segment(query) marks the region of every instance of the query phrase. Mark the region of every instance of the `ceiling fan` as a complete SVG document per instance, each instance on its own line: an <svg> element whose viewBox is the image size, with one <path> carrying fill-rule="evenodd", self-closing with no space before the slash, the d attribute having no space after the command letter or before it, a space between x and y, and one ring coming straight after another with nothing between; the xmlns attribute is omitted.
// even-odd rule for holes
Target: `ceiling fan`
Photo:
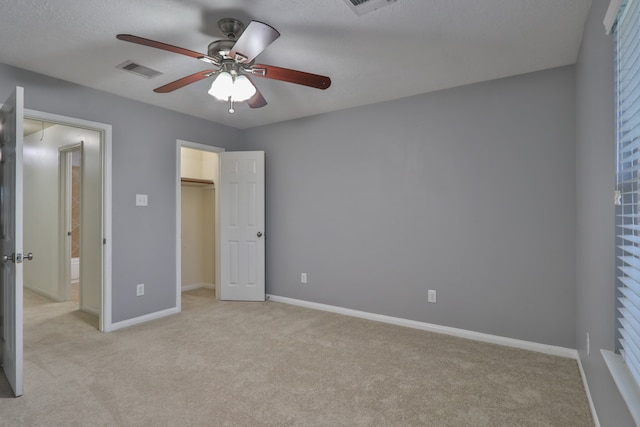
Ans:
<svg viewBox="0 0 640 427"><path fill-rule="evenodd" d="M262 64L255 64L255 58L280 36L279 32L267 24L252 20L246 28L242 22L232 18L226 18L219 21L218 25L227 39L217 40L209 44L207 54L201 53L164 43L128 34L117 34L118 39L191 57L215 66L217 68L200 71L154 89L158 93L168 93L209 77L215 77L208 93L216 98L229 103L229 114L234 112L234 103L246 101L250 108L259 108L268 104L249 76L278 80L325 90L331 85L331 78L324 76L286 68Z"/></svg>

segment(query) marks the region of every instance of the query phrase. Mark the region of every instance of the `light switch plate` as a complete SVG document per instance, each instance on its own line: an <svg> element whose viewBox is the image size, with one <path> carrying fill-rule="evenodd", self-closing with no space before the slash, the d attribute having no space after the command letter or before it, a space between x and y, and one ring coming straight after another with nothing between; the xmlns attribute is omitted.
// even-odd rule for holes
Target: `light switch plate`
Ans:
<svg viewBox="0 0 640 427"><path fill-rule="evenodd" d="M437 299L436 298L436 290L428 290L428 302L432 303L436 303Z"/></svg>
<svg viewBox="0 0 640 427"><path fill-rule="evenodd" d="M148 195L144 194L136 194L136 206L148 206Z"/></svg>

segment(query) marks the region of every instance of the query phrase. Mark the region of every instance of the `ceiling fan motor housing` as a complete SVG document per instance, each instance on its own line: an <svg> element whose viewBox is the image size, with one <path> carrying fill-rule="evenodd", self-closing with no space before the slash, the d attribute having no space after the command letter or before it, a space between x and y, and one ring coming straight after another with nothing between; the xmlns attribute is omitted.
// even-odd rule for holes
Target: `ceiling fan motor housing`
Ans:
<svg viewBox="0 0 640 427"><path fill-rule="evenodd" d="M219 30L220 29L225 37L232 40L236 40L241 35L245 28L245 25L240 21L233 18L223 18L218 23Z"/></svg>
<svg viewBox="0 0 640 427"><path fill-rule="evenodd" d="M208 55L214 57L220 56L224 59L229 59L229 53L235 44L235 40L226 40L222 39L224 40L219 40L211 42L208 46Z"/></svg>

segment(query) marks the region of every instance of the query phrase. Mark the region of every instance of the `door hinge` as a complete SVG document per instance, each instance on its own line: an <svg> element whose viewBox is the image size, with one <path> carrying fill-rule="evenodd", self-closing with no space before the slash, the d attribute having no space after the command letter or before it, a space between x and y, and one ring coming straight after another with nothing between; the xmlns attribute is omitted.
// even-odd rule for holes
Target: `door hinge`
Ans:
<svg viewBox="0 0 640 427"><path fill-rule="evenodd" d="M106 238L103 238L103 244L106 245Z"/></svg>

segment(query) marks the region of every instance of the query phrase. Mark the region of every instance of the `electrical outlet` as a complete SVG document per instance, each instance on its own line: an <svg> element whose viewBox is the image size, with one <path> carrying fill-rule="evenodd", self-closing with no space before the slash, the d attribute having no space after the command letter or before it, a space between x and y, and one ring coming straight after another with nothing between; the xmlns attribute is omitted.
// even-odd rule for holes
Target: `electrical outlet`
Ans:
<svg viewBox="0 0 640 427"><path fill-rule="evenodd" d="M307 274L305 273L301 273L300 280L301 283L306 284L307 282Z"/></svg>
<svg viewBox="0 0 640 427"><path fill-rule="evenodd" d="M136 287L136 296L143 296L144 294L144 284L138 284Z"/></svg>
<svg viewBox="0 0 640 427"><path fill-rule="evenodd" d="M436 290L428 290L428 302L432 303L436 303Z"/></svg>
<svg viewBox="0 0 640 427"><path fill-rule="evenodd" d="M144 194L136 194L136 206L148 206L148 195Z"/></svg>

